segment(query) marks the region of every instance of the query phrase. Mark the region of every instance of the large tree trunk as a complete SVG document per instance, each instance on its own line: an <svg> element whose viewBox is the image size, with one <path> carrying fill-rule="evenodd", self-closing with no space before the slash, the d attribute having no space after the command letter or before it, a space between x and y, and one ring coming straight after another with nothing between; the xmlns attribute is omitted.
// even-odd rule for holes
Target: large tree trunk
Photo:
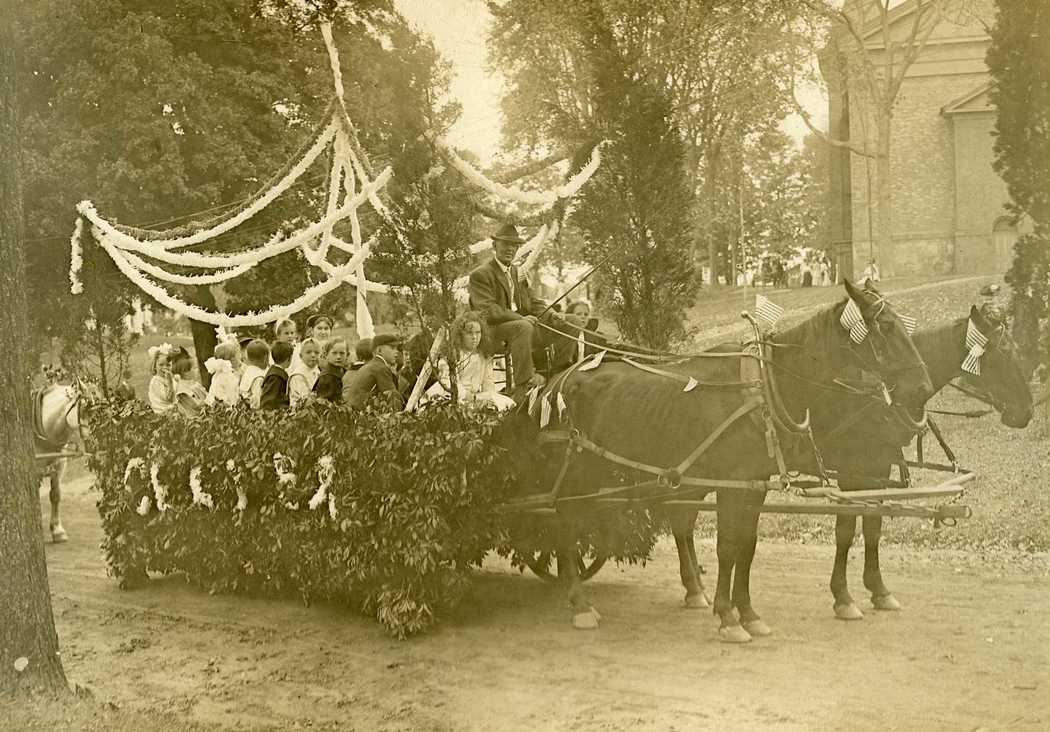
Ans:
<svg viewBox="0 0 1050 732"><path fill-rule="evenodd" d="M891 149L892 116L888 113L878 115L877 126L876 171L875 181L876 197L875 243L873 257L880 261L880 271L885 274L892 274L893 263L889 260L892 249L892 174L890 157Z"/></svg>
<svg viewBox="0 0 1050 732"><path fill-rule="evenodd" d="M37 482L34 478L33 439L29 415L29 380L31 376L27 348L27 323L24 254L22 248L22 211L20 182L14 17L19 0L0 0L0 96L0 354L0 377L5 388L0 389L0 591L0 694L11 691L41 690L58 691L68 688L58 651L58 641L53 618L44 552Z"/></svg>

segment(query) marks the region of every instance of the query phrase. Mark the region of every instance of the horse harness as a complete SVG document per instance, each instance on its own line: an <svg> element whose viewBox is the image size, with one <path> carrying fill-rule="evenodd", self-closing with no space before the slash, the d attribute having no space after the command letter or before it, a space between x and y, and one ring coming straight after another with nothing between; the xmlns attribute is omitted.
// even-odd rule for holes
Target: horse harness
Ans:
<svg viewBox="0 0 1050 732"><path fill-rule="evenodd" d="M813 439L808 417L801 423L796 423L788 413L780 397L772 370L767 367L765 353L768 345L756 341L742 352L706 353L700 356L707 358L740 358L740 381L702 381L689 376L640 363L623 355L618 360L637 369L686 384L684 391L690 391L697 386L739 388L745 396L744 402L703 439L682 461L672 467L660 467L622 456L601 446L572 424L571 415L563 416L568 410L561 396L561 390L569 378L578 371L593 369L602 362L605 353L579 360L552 380L545 388L533 390L528 405L529 414L533 414L538 401L543 415L549 414L551 400L556 398L561 418L569 423L567 428L546 430L543 416L539 438L541 444L566 444L563 460L550 493L525 497L511 503L574 501L596 498L610 498L642 489L656 488L660 491L643 499L650 501L693 493L706 494L712 490L727 489L762 494L769 490L790 487L790 480L777 428L809 440L823 484L827 482L820 454ZM746 417L754 419L763 431L768 459L775 460L779 476L773 480L735 480L694 477L685 474L717 441L733 425ZM575 455L586 451L614 464L650 475L650 479L630 484L599 488L596 492L578 496L561 496L566 476ZM688 491L679 492L684 485Z"/></svg>

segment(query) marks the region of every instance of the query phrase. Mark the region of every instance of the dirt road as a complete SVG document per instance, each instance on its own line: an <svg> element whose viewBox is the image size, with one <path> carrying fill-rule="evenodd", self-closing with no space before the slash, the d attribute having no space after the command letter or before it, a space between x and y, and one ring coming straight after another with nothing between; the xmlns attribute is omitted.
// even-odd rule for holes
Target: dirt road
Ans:
<svg viewBox="0 0 1050 732"><path fill-rule="evenodd" d="M1023 567L987 565L963 554L890 548L884 552L887 581L905 605L903 613L868 613L862 622L835 621L826 587L832 556L830 547L762 543L753 575L753 598L775 635L743 647L720 645L711 614L683 609L673 545L663 541L647 567L606 567L587 587L605 619L599 632L572 631L564 600L555 587L492 560L479 575L474 595L459 614L427 637L399 643L386 637L375 623L336 607L303 607L295 602L206 595L173 578L154 580L147 589L122 593L107 576L97 548L101 535L87 479L68 486L64 508L71 542L47 547L50 575L65 665L71 682L89 688L99 700L134 712L173 714L184 722L225 727L388 730L541 729L591 730L802 729L1045 729L1050 727L1050 625L1046 612L1050 559L1030 556ZM850 575L858 601L863 595L857 561ZM713 546L701 541L703 559L712 563Z"/></svg>

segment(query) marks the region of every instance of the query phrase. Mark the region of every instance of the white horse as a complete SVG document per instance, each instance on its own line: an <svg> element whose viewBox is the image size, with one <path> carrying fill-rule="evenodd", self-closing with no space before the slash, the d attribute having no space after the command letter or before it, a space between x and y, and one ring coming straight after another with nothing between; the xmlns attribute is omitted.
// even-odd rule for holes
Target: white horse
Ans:
<svg viewBox="0 0 1050 732"><path fill-rule="evenodd" d="M43 471L41 478L50 478L49 496L51 508L49 525L52 539L55 543L68 541L68 535L61 522L60 510L61 490L61 477L65 470L66 458L71 455L70 443L77 439L83 447L87 431L82 416L81 404L86 392L84 383L78 380L74 386L52 385L37 391L32 394L34 435L38 469Z"/></svg>

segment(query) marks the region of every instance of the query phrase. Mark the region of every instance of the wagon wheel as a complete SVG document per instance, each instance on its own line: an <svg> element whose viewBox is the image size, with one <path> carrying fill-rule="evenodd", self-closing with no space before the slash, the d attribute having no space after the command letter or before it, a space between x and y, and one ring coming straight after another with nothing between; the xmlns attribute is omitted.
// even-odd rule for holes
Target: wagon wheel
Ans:
<svg viewBox="0 0 1050 732"><path fill-rule="evenodd" d="M552 567L552 552L542 551L524 559L526 564L534 574L547 581L556 581L559 575ZM604 565L609 557L604 552L598 551L589 564L577 549L575 557L579 571L581 581L586 581L594 576Z"/></svg>

